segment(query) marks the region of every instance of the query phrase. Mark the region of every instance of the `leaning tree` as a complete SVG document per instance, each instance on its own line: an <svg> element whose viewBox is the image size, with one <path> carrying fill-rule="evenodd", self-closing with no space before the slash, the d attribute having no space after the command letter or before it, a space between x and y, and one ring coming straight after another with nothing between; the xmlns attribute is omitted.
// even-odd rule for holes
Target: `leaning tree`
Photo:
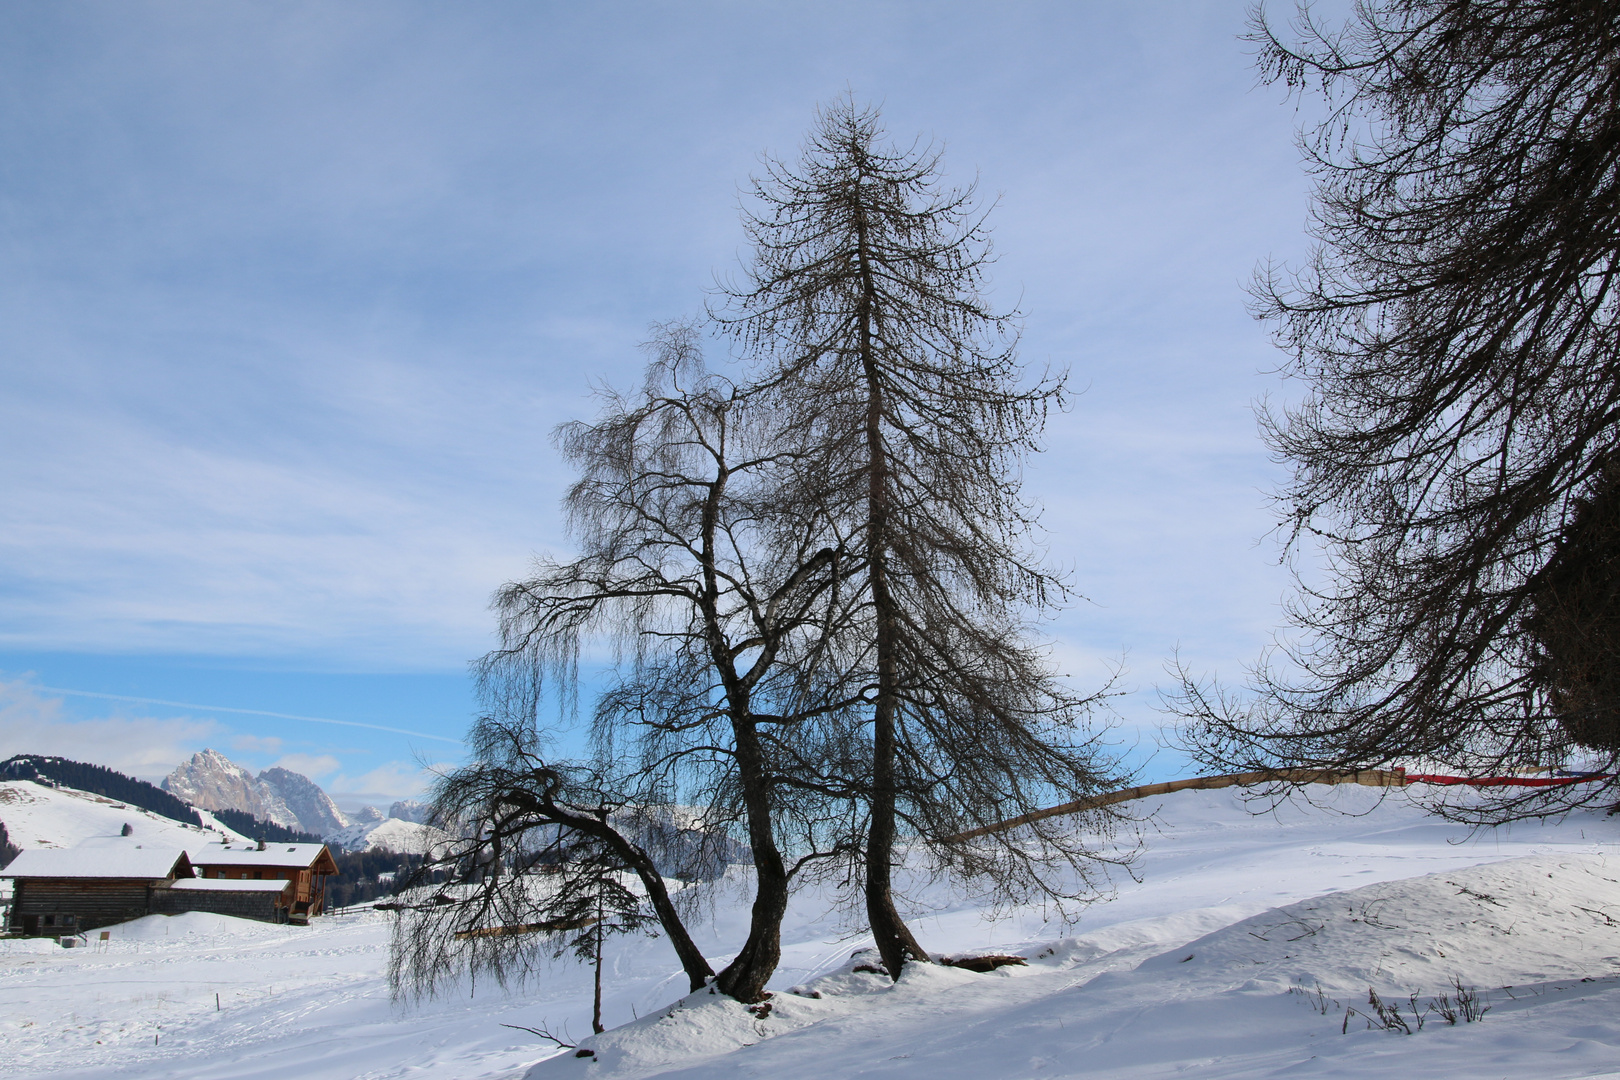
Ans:
<svg viewBox="0 0 1620 1080"><path fill-rule="evenodd" d="M1615 461L1620 419L1620 5L1573 0L1368 0L1336 31L1317 27L1303 6L1290 43L1257 13L1253 32L1266 78L1323 95L1327 117L1301 139L1315 178L1315 254L1302 269L1262 273L1255 295L1306 394L1294 408L1263 415L1264 434L1294 474L1279 496L1291 549L1307 562L1283 653L1257 669L1252 696L1222 694L1184 678L1182 702L1195 744L1209 760L1227 766L1373 767L1415 758L1483 774L1523 766L1578 766L1615 774L1620 745L1613 732L1620 682L1612 676L1620 602ZM1486 821L1613 797L1613 781L1452 806Z"/></svg>
<svg viewBox="0 0 1620 1080"><path fill-rule="evenodd" d="M751 363L756 391L796 445L818 457L793 477L810 485L802 501L818 507L817 534L850 556L839 566L846 594L859 601L826 633L818 660L822 691L834 702L861 701L860 738L868 749L858 771L826 778L831 788L863 802L865 838L860 866L867 916L886 968L897 979L905 959L929 959L896 910L893 881L897 842L914 839L954 868L986 879L1003 895L1080 896L1097 857L1070 824L962 836L1056 798L1075 799L1114 783L1114 769L1082 721L1102 695L1075 696L1056 678L1033 635L1035 618L1064 595L1065 585L1028 552L1036 513L1019 494L1019 465L1036 446L1048 410L1061 403L1062 378L1027 381L1015 355L1014 316L996 311L982 292L991 253L972 190L951 190L941 182L939 153L925 147L898 149L885 142L877 112L846 100L822 111L797 163L767 159L743 221L754 255L716 313Z"/></svg>
<svg viewBox="0 0 1620 1080"><path fill-rule="evenodd" d="M565 501L580 556L567 562L541 560L532 576L497 592L501 644L477 665L487 714L474 729L475 761L449 775L438 787L434 812L448 820L470 820L469 839L446 854L460 886L423 900L402 921L400 981L425 986L459 968L526 973L554 935L579 930L577 913L614 873L637 875L695 990L709 980L739 1001L759 1001L779 959L781 923L795 874L843 851L850 835L848 800L821 779L842 771L841 715L858 703L837 699L838 684L821 676L828 628L845 622L843 547L820 526L820 506L796 475L811 464L799 436L760 394L705 370L691 325L662 327L643 390L627 396L608 392L599 418L559 429L562 453L580 472ZM690 938L663 876L703 876L652 848L673 827L685 855L712 868L724 862L733 831L745 836L756 886L749 937L717 977ZM557 761L539 703L576 692L581 650L614 649L618 659L593 709L589 759Z"/></svg>

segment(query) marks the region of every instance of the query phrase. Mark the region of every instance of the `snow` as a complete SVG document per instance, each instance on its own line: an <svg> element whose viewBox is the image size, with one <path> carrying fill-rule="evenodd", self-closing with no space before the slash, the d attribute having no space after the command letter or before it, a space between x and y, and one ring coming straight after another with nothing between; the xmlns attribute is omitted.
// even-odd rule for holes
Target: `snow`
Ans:
<svg viewBox="0 0 1620 1080"><path fill-rule="evenodd" d="M958 1080L1066 1076L1137 1080L1172 1076L1369 1078L1420 1072L1434 1078L1620 1076L1620 821L1595 814L1468 835L1413 808L1401 794L1346 787L1256 818L1236 790L1183 792L1137 804L1154 811L1136 881L1120 879L1113 899L1085 908L1075 926L1035 907L999 911L941 881L924 885L911 925L938 952L1017 952L1031 963L981 973L912 964L898 984L854 969L868 940L845 929L848 907L828 891L808 888L793 900L768 1015L706 991L689 996L666 942L632 935L609 940L605 1035L589 1035L590 971L564 961L522 989L462 985L423 1002L392 1002L385 979L389 915L322 916L303 929L200 914L140 919L79 950L0 941L0 1075L39 1077L307 1077L311 1080L429 1076L435 1080L772 1076L774 1080L854 1076ZM1449 1025L1433 1013L1413 1036L1366 1029L1367 991L1426 1007L1456 979L1486 996L1491 1010L1480 1023ZM692 890L713 908L693 932L718 968L746 928L746 904L734 880ZM594 1058L562 1053L519 1027L547 1029L596 1052Z"/></svg>
<svg viewBox="0 0 1620 1080"><path fill-rule="evenodd" d="M175 941L190 937L195 945L210 945L228 939L256 943L270 941L281 942L285 936L280 925L204 912L189 912L175 916L151 915L108 929L111 938L120 943L162 941Z"/></svg>
<svg viewBox="0 0 1620 1080"><path fill-rule="evenodd" d="M35 848L22 851L0 874L10 878L99 878L161 880L173 875L189 876L190 871L185 850L177 847L138 841L135 836L89 837L70 850Z"/></svg>
<svg viewBox="0 0 1620 1080"><path fill-rule="evenodd" d="M274 867L308 867L316 861L325 845L306 843L293 844L277 843L266 844L262 850L256 843L244 842L235 844L217 843L201 844L193 843L188 853L193 863L199 866Z"/></svg>
<svg viewBox="0 0 1620 1080"><path fill-rule="evenodd" d="M396 818L389 818L378 821L354 824L326 837L328 844L345 851L356 852L374 850L384 850L399 854L425 854L450 838L448 833L435 827Z"/></svg>
<svg viewBox="0 0 1620 1080"><path fill-rule="evenodd" d="M5 823L11 842L24 851L35 848L72 848L93 837L118 837L124 824L131 824L135 843L186 849L218 836L128 804L122 804L102 796L66 788L55 789L27 781L0 781L0 820Z"/></svg>
<svg viewBox="0 0 1620 1080"><path fill-rule="evenodd" d="M291 880L215 879L196 878L176 880L172 888L183 891L254 892L280 892L292 886Z"/></svg>

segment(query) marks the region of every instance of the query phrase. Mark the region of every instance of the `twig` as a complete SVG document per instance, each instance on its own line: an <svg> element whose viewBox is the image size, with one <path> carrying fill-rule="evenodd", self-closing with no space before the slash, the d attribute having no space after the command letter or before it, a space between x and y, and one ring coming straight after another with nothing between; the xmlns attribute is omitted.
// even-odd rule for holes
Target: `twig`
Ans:
<svg viewBox="0 0 1620 1080"><path fill-rule="evenodd" d="M574 1049L576 1044L565 1042L543 1029L537 1029L521 1025L502 1023L501 1026L517 1030L522 1030L555 1043L559 1048Z"/></svg>

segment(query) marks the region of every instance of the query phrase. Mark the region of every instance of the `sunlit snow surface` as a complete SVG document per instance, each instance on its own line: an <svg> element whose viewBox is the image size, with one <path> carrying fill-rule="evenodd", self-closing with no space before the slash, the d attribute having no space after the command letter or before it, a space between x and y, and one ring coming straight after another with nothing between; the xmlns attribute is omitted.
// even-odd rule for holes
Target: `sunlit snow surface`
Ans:
<svg viewBox="0 0 1620 1080"><path fill-rule="evenodd" d="M1396 793L1320 788L1314 802L1254 817L1235 791L1186 791L1133 805L1158 814L1145 832L1138 883L1116 874L1117 895L1067 927L1030 908L987 919L980 903L936 882L912 925L936 952L1009 951L1035 957L1030 966L984 974L913 966L897 986L849 968L862 939L842 933L845 917L824 891L805 891L789 914L771 1014L762 1020L733 1002L703 993L689 998L663 940L622 940L610 946L606 1035L589 1036L589 973L564 964L522 990L464 986L425 1003L392 1003L385 980L387 915L324 917L305 930L204 916L154 917L115 929L107 946L68 950L26 942L0 943L0 1074L30 1076L385 1078L558 1077L911 1077L933 1080L1062 1076L1355 1077L1620 1077L1620 819L1591 814L1473 836L1421 814ZM1433 1016L1411 1037L1369 1030L1358 1016L1341 1036L1346 1006L1364 1010L1369 985L1386 997L1447 992L1453 976L1486 993L1492 1008L1481 1023L1452 1026ZM722 890L698 936L717 962L741 941L746 902ZM598 1052L596 1058L557 1056L533 1035L502 1024L549 1029ZM1324 1016L1292 986L1323 992ZM792 985L822 992L818 1000L786 992Z"/></svg>

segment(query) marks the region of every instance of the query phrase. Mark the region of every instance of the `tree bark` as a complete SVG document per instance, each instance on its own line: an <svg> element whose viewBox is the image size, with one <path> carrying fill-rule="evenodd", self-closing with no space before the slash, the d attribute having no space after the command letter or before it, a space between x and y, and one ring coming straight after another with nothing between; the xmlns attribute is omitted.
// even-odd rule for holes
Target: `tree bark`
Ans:
<svg viewBox="0 0 1620 1080"><path fill-rule="evenodd" d="M595 929L594 982L592 1028L594 1033L600 1034L605 1030L602 1020L602 977L603 955L603 911L599 894L597 921Z"/></svg>
<svg viewBox="0 0 1620 1080"><path fill-rule="evenodd" d="M895 604L888 587L888 476L883 434L883 392L872 326L876 293L868 244L866 219L858 184L855 192L858 264L861 289L859 313L860 355L867 388L865 431L867 450L867 554L876 622L875 645L879 679L878 695L873 714L873 752L868 836L865 857L865 899L870 928L890 978L898 980L906 959L930 960L897 913L892 896L893 849L896 835L895 718L898 697Z"/></svg>
<svg viewBox="0 0 1620 1080"><path fill-rule="evenodd" d="M743 948L717 978L719 990L744 1003L762 1000L767 982L780 960L780 928L788 903L788 877L783 859L772 832L770 798L762 783L764 764L757 732L750 721L736 724L736 744L739 772L744 778L744 800L747 807L751 849L756 875L756 895L752 909L749 935Z"/></svg>

